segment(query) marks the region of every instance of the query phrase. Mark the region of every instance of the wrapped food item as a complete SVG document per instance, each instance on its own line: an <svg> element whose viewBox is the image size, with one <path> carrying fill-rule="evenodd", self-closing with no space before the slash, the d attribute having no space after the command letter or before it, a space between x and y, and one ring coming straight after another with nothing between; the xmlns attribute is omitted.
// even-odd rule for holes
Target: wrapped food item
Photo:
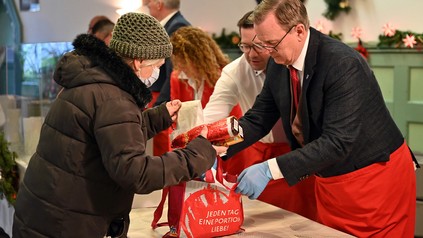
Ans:
<svg viewBox="0 0 423 238"><path fill-rule="evenodd" d="M243 132L241 127L239 126L237 118L233 116L231 116L212 123L200 125L195 127L188 131L178 135L173 139L171 144L172 148L182 148L186 146L189 142L201 134L202 129L206 126L208 130L207 138L212 144L222 146L229 146L243 141Z"/></svg>

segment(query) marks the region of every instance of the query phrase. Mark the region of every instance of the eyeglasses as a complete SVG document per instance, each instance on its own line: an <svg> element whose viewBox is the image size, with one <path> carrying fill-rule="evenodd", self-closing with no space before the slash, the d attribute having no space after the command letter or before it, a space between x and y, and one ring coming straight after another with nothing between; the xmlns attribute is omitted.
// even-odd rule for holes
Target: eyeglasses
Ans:
<svg viewBox="0 0 423 238"><path fill-rule="evenodd" d="M253 43L254 44L250 45L245 43L239 43L238 46L240 50L244 53L248 53L253 49L258 53L259 53L263 52L264 48L257 44L257 45Z"/></svg>
<svg viewBox="0 0 423 238"><path fill-rule="evenodd" d="M266 50L270 51L275 50L273 51L278 52L278 50L276 49L278 46L283 40L290 32L295 26L294 26L290 28L286 33L279 41L279 42L275 44L277 45L271 46L264 45L257 43L255 43L254 40L255 39L257 35L255 35L252 41L253 41L253 45L257 47L258 48L266 49Z"/></svg>

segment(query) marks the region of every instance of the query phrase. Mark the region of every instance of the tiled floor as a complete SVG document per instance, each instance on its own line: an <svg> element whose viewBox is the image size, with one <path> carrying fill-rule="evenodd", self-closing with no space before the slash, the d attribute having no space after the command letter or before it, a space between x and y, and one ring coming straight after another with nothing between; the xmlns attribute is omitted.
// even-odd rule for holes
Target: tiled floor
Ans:
<svg viewBox="0 0 423 238"><path fill-rule="evenodd" d="M132 211L130 215L131 222L130 226L129 235L128 233L129 238L147 238L162 237L162 235L168 231L168 227L164 227L157 229L158 232L153 231L150 225L152 221L153 215L155 208L161 199L161 191L156 191L147 195L135 195Z"/></svg>
<svg viewBox="0 0 423 238"><path fill-rule="evenodd" d="M130 238L160 238L168 231L168 227L161 227L156 230L153 230L150 225L152 220L153 214L155 208L144 208L138 209L140 208L136 209L133 209L130 216L131 222L129 231L128 236Z"/></svg>

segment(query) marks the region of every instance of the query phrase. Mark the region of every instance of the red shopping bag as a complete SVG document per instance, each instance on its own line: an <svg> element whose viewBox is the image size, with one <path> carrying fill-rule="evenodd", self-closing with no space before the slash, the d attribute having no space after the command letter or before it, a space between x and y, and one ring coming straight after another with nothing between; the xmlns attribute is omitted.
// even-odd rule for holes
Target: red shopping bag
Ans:
<svg viewBox="0 0 423 238"><path fill-rule="evenodd" d="M163 190L162 199L159 205L155 210L152 225L152 229L162 226L169 226L170 231L162 237L171 237L204 238L224 236L241 232L244 218L241 195L234 192L236 177L222 173L221 161L218 157L217 170L212 169L206 172L205 181L197 181L195 180L166 188ZM164 204L167 197L168 199L168 222L158 223L162 215Z"/></svg>

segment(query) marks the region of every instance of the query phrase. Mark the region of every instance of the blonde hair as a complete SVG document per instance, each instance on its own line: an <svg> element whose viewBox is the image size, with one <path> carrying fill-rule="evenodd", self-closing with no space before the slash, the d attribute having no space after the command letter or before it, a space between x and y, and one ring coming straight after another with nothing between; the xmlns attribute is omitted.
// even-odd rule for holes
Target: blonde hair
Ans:
<svg viewBox="0 0 423 238"><path fill-rule="evenodd" d="M171 59L175 70L181 70L184 65L188 65L193 72L185 72L195 80L198 86L201 82L203 80L211 86L213 87L220 76L222 68L230 62L229 58L225 55L217 44L212 38L212 37L202 30L198 28L190 26L182 27L173 33L170 39L173 46L173 52Z"/></svg>

